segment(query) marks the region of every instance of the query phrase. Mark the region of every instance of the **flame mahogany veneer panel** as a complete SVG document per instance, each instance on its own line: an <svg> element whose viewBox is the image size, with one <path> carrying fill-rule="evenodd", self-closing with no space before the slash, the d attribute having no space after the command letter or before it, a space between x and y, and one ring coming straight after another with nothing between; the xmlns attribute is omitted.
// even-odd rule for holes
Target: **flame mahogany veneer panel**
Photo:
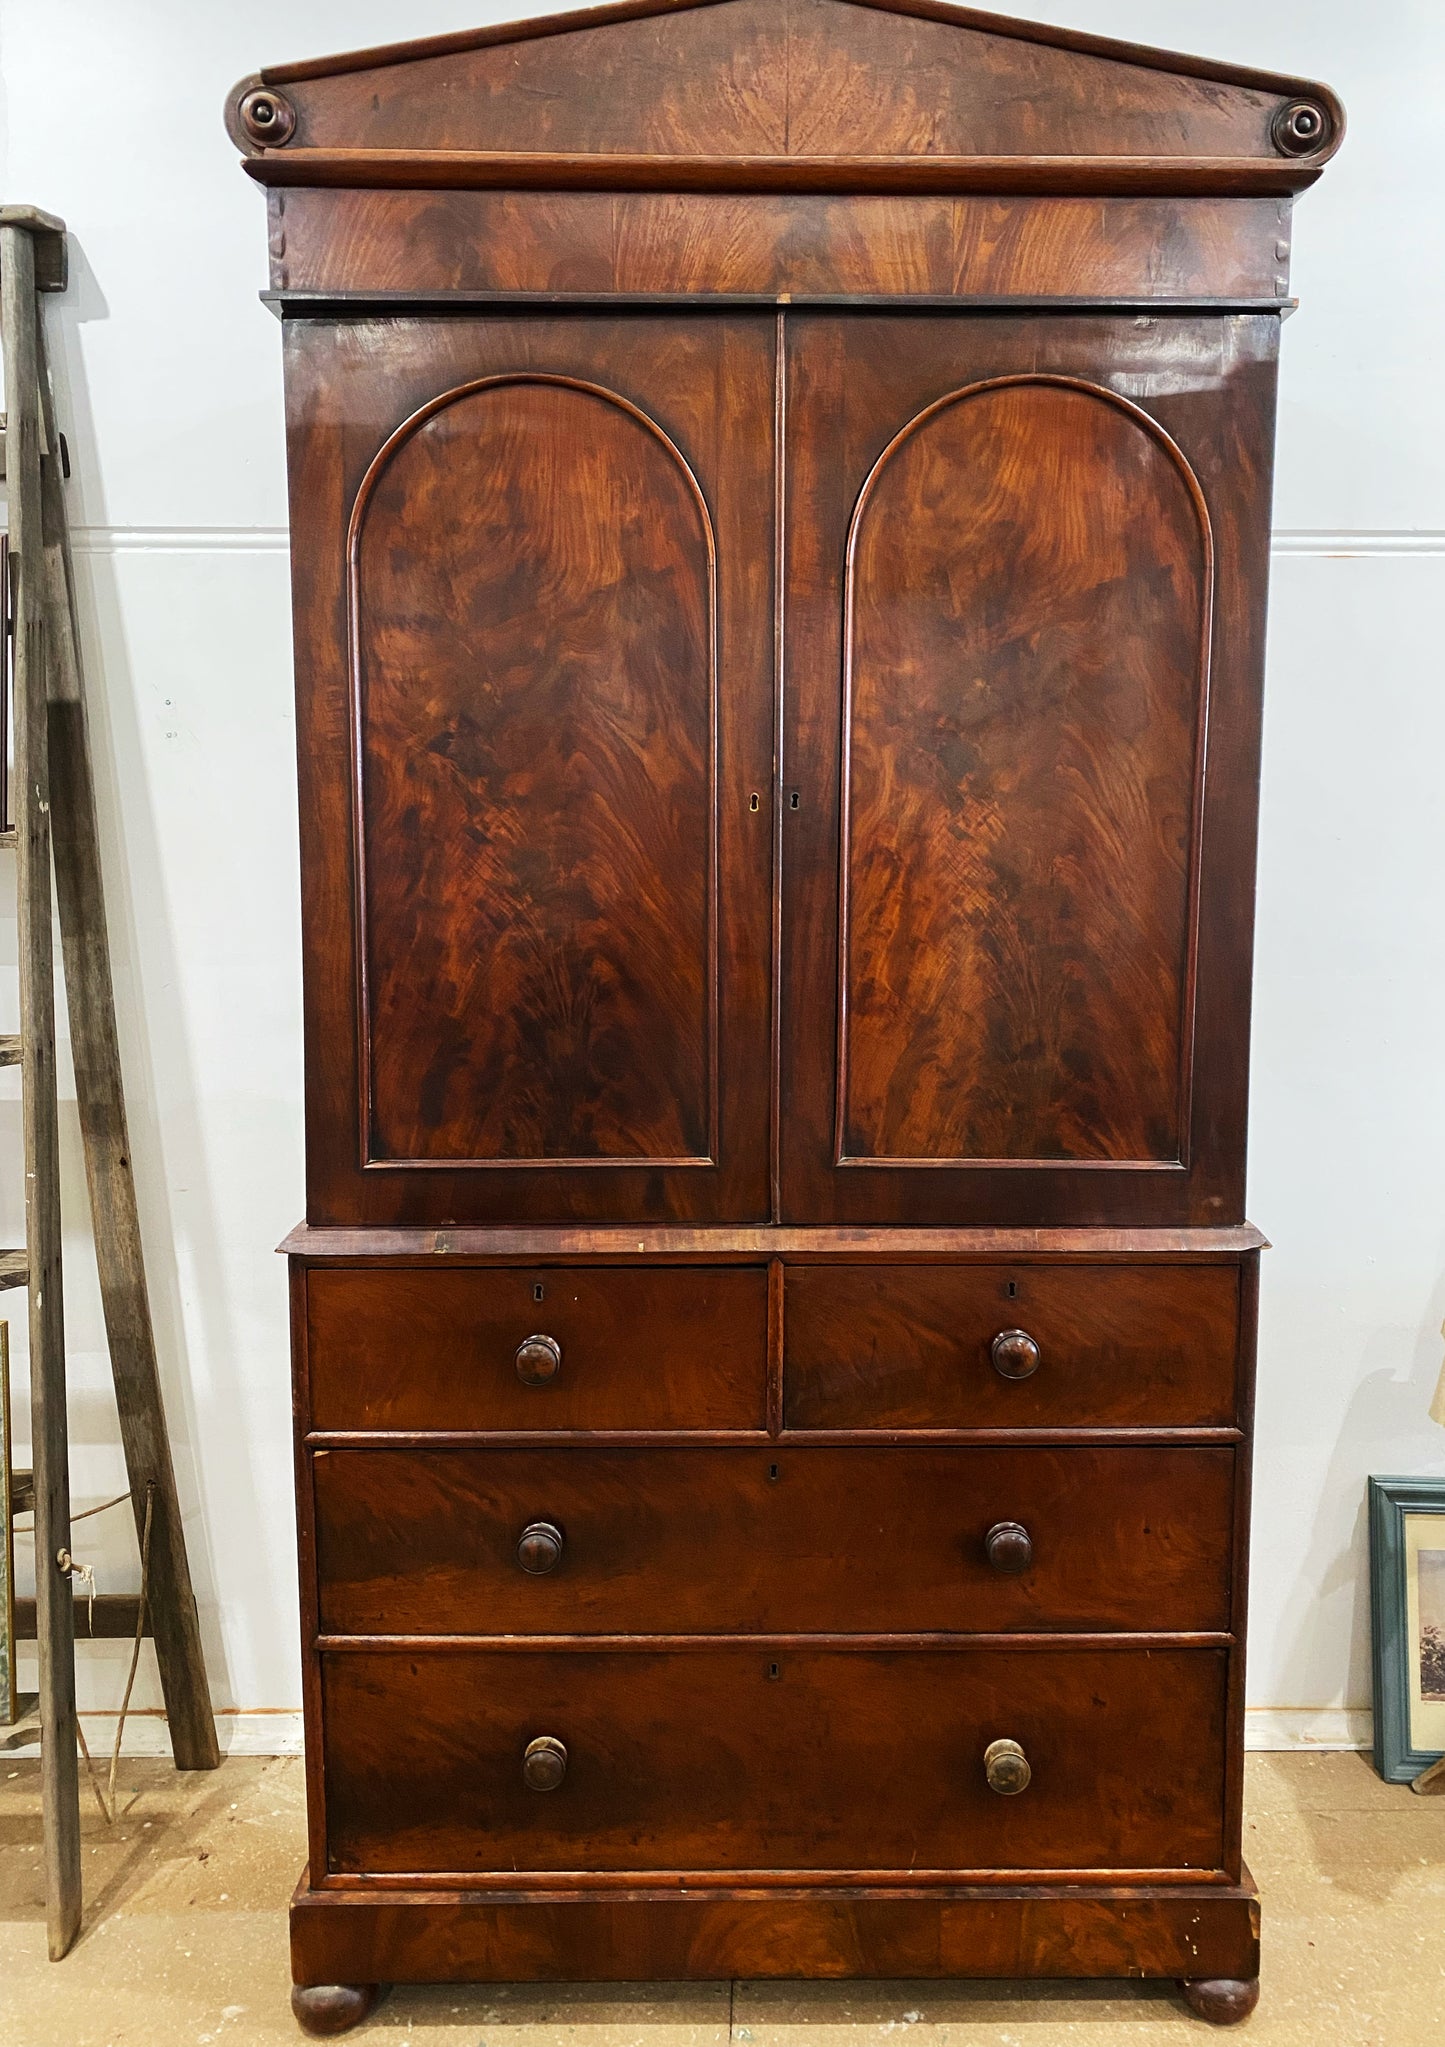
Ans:
<svg viewBox="0 0 1445 2047"><path fill-rule="evenodd" d="M760 1430L765 1425L769 1282L765 1268L630 1267L617 1269L385 1270L312 1271L306 1285L310 1424L319 1430ZM516 1352L529 1336L550 1336L561 1350L560 1370L546 1383L526 1384L517 1375Z"/></svg>
<svg viewBox="0 0 1445 2047"><path fill-rule="evenodd" d="M310 1217L340 1223L766 1217L771 839L773 438L775 321L767 316L524 318L498 314L483 320L392 321L383 329L305 321L287 327L303 860Z"/></svg>
<svg viewBox="0 0 1445 2047"><path fill-rule="evenodd" d="M786 1298L784 1420L788 1429L1230 1426L1237 1420L1240 1279L1237 1267L1107 1267L1063 1264L1010 1267L859 1265L789 1269ZM1003 1378L991 1362L992 1339L1013 1328L1032 1336L1042 1355L1037 1369L1025 1379Z"/></svg>
<svg viewBox="0 0 1445 2047"><path fill-rule="evenodd" d="M1209 65L1143 52L1145 62L1130 62L1130 48L1020 24L1021 34L1000 33L997 22L930 19L928 5L892 9L838 0L728 0L724 3L631 10L635 16L440 41L352 59L330 72L325 61L271 67L267 76L285 89L297 117L292 149L662 154L687 157L935 155L1262 159L1279 163L1270 123L1294 80Z"/></svg>
<svg viewBox="0 0 1445 2047"><path fill-rule="evenodd" d="M1230 1447L826 1448L770 1445L744 1449L321 1450L313 1454L321 1628L326 1635L484 1634L1025 1632L1040 1629L1212 1632L1229 1628L1230 1526L1236 1452ZM1006 1575L990 1565L984 1539L1003 1520L1025 1525L1034 1549L1028 1570ZM529 1575L517 1560L519 1534L540 1518L562 1531L562 1560L546 1575Z"/></svg>
<svg viewBox="0 0 1445 2047"><path fill-rule="evenodd" d="M1085 382L1029 377L966 387L908 421L872 470L851 521L846 589L844 913L838 1155L853 1159L1178 1161L1184 1153L1181 1053L1189 1040L1193 807L1211 628L1212 543L1198 482L1146 415Z"/></svg>
<svg viewBox="0 0 1445 2047"><path fill-rule="evenodd" d="M1217 1870L1222 1866L1226 1652L1204 1648L834 1651L739 1646L735 1649L658 1652L351 1651L322 1656L330 1864L336 1873L730 1870ZM1024 1795L1000 1798L985 1783L983 1752L999 1736L1021 1742L1035 1773ZM522 1782L523 1750L540 1734L561 1739L569 1754L559 1789L538 1794Z"/></svg>
<svg viewBox="0 0 1445 2047"><path fill-rule="evenodd" d="M655 1889L644 1902L595 1892L506 1896L369 1886L297 1892L290 1912L293 1964L298 1982L419 1981L725 1981L730 1979L947 1978L1189 1977L1205 1965L1225 1978L1252 1981L1259 1970L1259 1907L1248 1876L1244 1885L1027 1887L1000 1882L936 1889L734 1897Z"/></svg>
<svg viewBox="0 0 1445 2047"><path fill-rule="evenodd" d="M391 191L300 188L269 195L277 243L271 283L290 292L421 293L480 292L936 295L1162 298L1199 296L1275 298L1289 286L1290 202L1272 199L1001 197L906 198L866 196Z"/></svg>
<svg viewBox="0 0 1445 2047"><path fill-rule="evenodd" d="M366 478L351 517L352 607L364 835L363 1028L369 1053L367 1155L371 1160L511 1164L546 1161L710 1163L715 1151L715 903L716 544L707 505L680 452L648 418L598 386L525 372L462 386L388 443Z"/></svg>
<svg viewBox="0 0 1445 2047"><path fill-rule="evenodd" d="M799 311L788 318L785 759L800 800L783 814L782 1216L789 1221L872 1224L1218 1224L1242 1217L1254 848L1277 319L1257 316L956 315Z"/></svg>

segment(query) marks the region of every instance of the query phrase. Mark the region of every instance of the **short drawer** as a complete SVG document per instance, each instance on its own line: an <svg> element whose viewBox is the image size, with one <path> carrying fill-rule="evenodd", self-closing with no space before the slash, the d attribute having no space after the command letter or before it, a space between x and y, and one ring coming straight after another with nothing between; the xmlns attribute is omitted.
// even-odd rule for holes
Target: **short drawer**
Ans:
<svg viewBox="0 0 1445 2047"><path fill-rule="evenodd" d="M322 1658L329 1868L334 1872L439 1874L678 1870L890 1871L1216 1869L1222 1860L1227 1653L1216 1649L810 1651L759 1647L641 1653L453 1650L337 1653ZM1019 1744L1032 1777L1016 1796L990 1789L985 1756L998 1739ZM528 1749L538 1776L550 1765L553 1789L528 1788Z"/></svg>
<svg viewBox="0 0 1445 2047"><path fill-rule="evenodd" d="M767 1276L765 1268L636 1267L559 1269L312 1269L307 1280L307 1342L312 1426L317 1429L378 1431L757 1430L766 1426Z"/></svg>
<svg viewBox="0 0 1445 2047"><path fill-rule="evenodd" d="M1215 1633L1229 1628L1234 1451L1231 1447L843 1448L776 1445L750 1448L319 1451L313 1459L321 1629L326 1635L794 1633L889 1634L1055 1630Z"/></svg>
<svg viewBox="0 0 1445 2047"><path fill-rule="evenodd" d="M789 1267L785 1284L785 1423L789 1429L980 1428L1231 1425L1235 1422L1240 1271L1234 1265L1140 1266L1056 1264Z"/></svg>

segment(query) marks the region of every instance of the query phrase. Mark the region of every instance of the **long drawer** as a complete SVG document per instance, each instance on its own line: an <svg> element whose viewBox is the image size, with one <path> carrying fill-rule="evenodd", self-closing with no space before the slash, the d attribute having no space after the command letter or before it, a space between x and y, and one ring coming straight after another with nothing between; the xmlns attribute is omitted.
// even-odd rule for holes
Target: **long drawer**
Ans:
<svg viewBox="0 0 1445 2047"><path fill-rule="evenodd" d="M1089 1265L1076 1261L1051 1265L821 1265L789 1269L785 1296L785 1424L791 1429L1227 1426L1235 1421L1240 1277L1236 1265Z"/></svg>
<svg viewBox="0 0 1445 2047"><path fill-rule="evenodd" d="M1228 1446L840 1448L774 1445L754 1448L401 1450L320 1451L313 1460L321 1623L325 1634L892 1633L1058 1629L1202 1632L1227 1630L1235 1451Z"/></svg>
<svg viewBox="0 0 1445 2047"><path fill-rule="evenodd" d="M767 1276L765 1267L367 1269L313 1270L307 1279L307 1350L313 1427L341 1431L760 1430L766 1419Z"/></svg>
<svg viewBox="0 0 1445 2047"><path fill-rule="evenodd" d="M328 1863L332 1872L445 1874L659 1870L887 1871L1217 1869L1223 1860L1226 1652L1212 1649L816 1651L738 1648L660 1653L475 1651L344 1652L322 1658ZM1032 1778L1016 1796L990 1788L987 1755L998 1740L1017 1742Z"/></svg>

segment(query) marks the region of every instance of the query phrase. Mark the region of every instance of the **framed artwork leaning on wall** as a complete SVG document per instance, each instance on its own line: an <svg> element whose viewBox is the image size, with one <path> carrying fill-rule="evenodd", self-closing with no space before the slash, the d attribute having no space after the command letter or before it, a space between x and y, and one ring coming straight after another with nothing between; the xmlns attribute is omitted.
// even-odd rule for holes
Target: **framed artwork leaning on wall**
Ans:
<svg viewBox="0 0 1445 2047"><path fill-rule="evenodd" d="M1369 1481L1375 1764L1386 1782L1409 1782L1445 1754L1445 1478L1372 1477Z"/></svg>

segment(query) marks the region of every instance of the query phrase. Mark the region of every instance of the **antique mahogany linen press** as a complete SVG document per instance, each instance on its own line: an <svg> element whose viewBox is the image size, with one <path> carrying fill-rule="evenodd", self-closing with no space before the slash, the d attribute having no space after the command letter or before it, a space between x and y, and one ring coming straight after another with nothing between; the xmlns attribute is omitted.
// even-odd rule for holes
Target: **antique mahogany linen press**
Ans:
<svg viewBox="0 0 1445 2047"><path fill-rule="evenodd" d="M1176 1977L1205 2019L1241 2019L1257 1998L1258 1903L1241 1855L1243 1664L1258 1235L1243 1216L1254 859L1277 346L1288 299L1291 204L1340 142L1343 112L1324 87L914 0L630 0L627 5L267 70L235 89L229 128L266 196L287 376L304 902L308 1220L291 1238L311 1859L291 1917L296 2013L313 2032L344 2030L392 1979L1062 1976Z"/></svg>

